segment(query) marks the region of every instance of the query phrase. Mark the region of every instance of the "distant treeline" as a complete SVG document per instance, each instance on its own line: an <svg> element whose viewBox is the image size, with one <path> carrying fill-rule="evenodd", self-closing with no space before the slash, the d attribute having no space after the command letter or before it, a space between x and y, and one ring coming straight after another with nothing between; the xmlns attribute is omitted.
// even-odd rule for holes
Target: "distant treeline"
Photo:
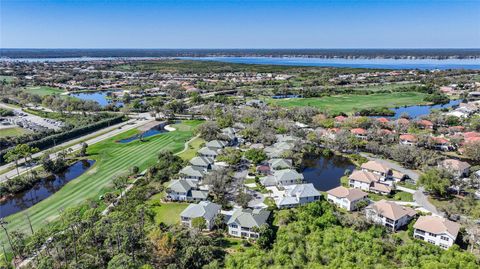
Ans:
<svg viewBox="0 0 480 269"><path fill-rule="evenodd" d="M473 58L480 58L480 49L0 49L0 57L17 58L57 58L80 57L197 57L220 56L231 56L240 57L244 56L273 57L301 57L326 58L410 58L408 57L437 59L456 58L460 59Z"/></svg>

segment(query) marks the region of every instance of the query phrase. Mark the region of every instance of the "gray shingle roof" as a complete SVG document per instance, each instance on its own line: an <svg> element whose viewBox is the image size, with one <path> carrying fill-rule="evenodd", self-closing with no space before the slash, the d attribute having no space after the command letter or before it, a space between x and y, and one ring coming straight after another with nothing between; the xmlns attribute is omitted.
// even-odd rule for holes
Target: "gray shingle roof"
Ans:
<svg viewBox="0 0 480 269"><path fill-rule="evenodd" d="M207 166L214 163L214 159L213 158L205 157L200 157L198 156L193 158L188 162L193 166Z"/></svg>
<svg viewBox="0 0 480 269"><path fill-rule="evenodd" d="M291 168L292 166L292 161L287 159L271 159L273 160L269 160L268 162L273 169L278 169Z"/></svg>
<svg viewBox="0 0 480 269"><path fill-rule="evenodd" d="M196 187L196 184L193 182L189 180L179 179L181 180L175 180L170 183L167 188L170 190L175 191L173 192L184 193L190 191L191 189Z"/></svg>
<svg viewBox="0 0 480 269"><path fill-rule="evenodd" d="M235 223L240 226L249 228L258 227L266 223L267 220L270 214L270 211L266 210L238 209L236 209L226 224L230 224Z"/></svg>
<svg viewBox="0 0 480 269"><path fill-rule="evenodd" d="M312 183L307 183L309 184L299 184L285 187L286 191L286 195L291 196L295 196L299 198L307 197L320 196L320 194L315 188Z"/></svg>
<svg viewBox="0 0 480 269"><path fill-rule="evenodd" d="M207 201L202 201L197 204L190 204L186 209L182 211L180 215L183 217L192 218L202 217L206 219L211 220L218 214L221 209L221 206L217 204Z"/></svg>
<svg viewBox="0 0 480 269"><path fill-rule="evenodd" d="M210 141L206 143L206 147L215 148L222 148L226 146L227 144L227 142L220 140L214 140Z"/></svg>
<svg viewBox="0 0 480 269"><path fill-rule="evenodd" d="M179 174L185 175L189 176L202 177L204 176L204 172L202 168L198 167L191 166L187 166L183 168L179 171Z"/></svg>
<svg viewBox="0 0 480 269"><path fill-rule="evenodd" d="M218 154L217 150L212 148L206 147L202 147L198 152L199 154L204 155L210 155L214 156L218 155Z"/></svg>
<svg viewBox="0 0 480 269"><path fill-rule="evenodd" d="M303 175L292 169L284 169L282 170L278 170L274 172L274 176L277 181L278 182L291 180L295 180L299 179L302 180L304 179Z"/></svg>

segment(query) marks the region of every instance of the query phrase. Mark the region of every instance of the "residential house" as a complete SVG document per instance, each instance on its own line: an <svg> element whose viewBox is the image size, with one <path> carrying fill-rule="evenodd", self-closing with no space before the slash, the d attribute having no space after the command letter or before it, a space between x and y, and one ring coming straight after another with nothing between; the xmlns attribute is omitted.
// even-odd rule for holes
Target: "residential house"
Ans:
<svg viewBox="0 0 480 269"><path fill-rule="evenodd" d="M386 195L390 194L392 190L390 186L386 185L389 184L381 180L381 176L368 171L360 170L355 170L349 177L349 185L350 187L364 190L381 194Z"/></svg>
<svg viewBox="0 0 480 269"><path fill-rule="evenodd" d="M366 130L362 128L355 128L350 130L352 134L356 137L360 139L365 140L367 139L367 130Z"/></svg>
<svg viewBox="0 0 480 269"><path fill-rule="evenodd" d="M199 168L202 168L205 172L211 170L214 163L214 159L213 158L197 156L197 157L192 158L189 162L191 166Z"/></svg>
<svg viewBox="0 0 480 269"><path fill-rule="evenodd" d="M271 169L274 170L288 169L292 168L292 160L288 159L272 159L268 161L268 163Z"/></svg>
<svg viewBox="0 0 480 269"><path fill-rule="evenodd" d="M407 225L416 214L416 211L413 209L408 207L402 206L392 201L381 200L366 207L366 217L371 221L378 224L386 227L392 231L396 231L401 228Z"/></svg>
<svg viewBox="0 0 480 269"><path fill-rule="evenodd" d="M386 124L390 122L390 120L384 117L381 117L376 119L379 123L384 124Z"/></svg>
<svg viewBox="0 0 480 269"><path fill-rule="evenodd" d="M196 181L181 179L177 180L173 180L167 187L166 192L166 199L173 201L202 201L207 199L208 195L208 191L204 190L200 190Z"/></svg>
<svg viewBox="0 0 480 269"><path fill-rule="evenodd" d="M373 173L379 175L381 179L385 179L385 178L389 177L390 171L391 173L391 168L379 162L375 161L369 161L367 162L362 164L361 167L362 170L365 171Z"/></svg>
<svg viewBox="0 0 480 269"><path fill-rule="evenodd" d="M327 200L333 203L339 207L351 211L356 210L358 203L364 201L368 201L367 196L368 194L359 189L351 188L353 189L346 188L342 186L327 191Z"/></svg>
<svg viewBox="0 0 480 269"><path fill-rule="evenodd" d="M259 234L257 230L261 225L267 224L267 221L270 215L270 211L263 209L241 209L239 208L234 211L232 215L227 222L228 229L228 233L232 236L238 237L251 238L255 239L259 237Z"/></svg>
<svg viewBox="0 0 480 269"><path fill-rule="evenodd" d="M229 144L225 141L221 140L214 140L207 142L205 146L212 149L218 150L222 149L228 145Z"/></svg>
<svg viewBox="0 0 480 269"><path fill-rule="evenodd" d="M449 151L453 149L453 147L449 140L446 139L442 137L432 137L431 140L432 143L434 148L437 150Z"/></svg>
<svg viewBox="0 0 480 269"><path fill-rule="evenodd" d="M431 121L427 120L418 120L420 121L416 121L418 122L416 123L419 128L424 129L429 129L429 130L433 129L434 125Z"/></svg>
<svg viewBox="0 0 480 269"><path fill-rule="evenodd" d="M468 177L470 170L471 165L469 163L454 159L445 159L439 163L439 167L443 168L452 173L456 178Z"/></svg>
<svg viewBox="0 0 480 269"><path fill-rule="evenodd" d="M215 159L218 155L218 149L211 148L207 147L202 147L202 148L198 150L197 154L202 157L212 158Z"/></svg>
<svg viewBox="0 0 480 269"><path fill-rule="evenodd" d="M204 168L189 165L183 168L179 171L180 178L184 179L188 179L193 180L200 181L202 180L204 176L206 171L205 172Z"/></svg>
<svg viewBox="0 0 480 269"><path fill-rule="evenodd" d="M297 184L301 183L305 180L304 179L303 175L295 170L291 169L284 169L280 170L275 170L272 175L267 176L260 179L260 182L265 186L285 186Z"/></svg>
<svg viewBox="0 0 480 269"><path fill-rule="evenodd" d="M420 216L414 225L414 238L419 239L438 246L442 248L447 249L452 246L455 242L461 225L441 217L433 216Z"/></svg>
<svg viewBox="0 0 480 269"><path fill-rule="evenodd" d="M347 117L346 117L342 115L338 115L340 116L336 116L334 119L335 122L338 123L343 123L346 119L347 121Z"/></svg>
<svg viewBox="0 0 480 269"><path fill-rule="evenodd" d="M418 140L416 136L411 134L401 134L399 138L400 144L405 145L411 146L415 146L417 144Z"/></svg>
<svg viewBox="0 0 480 269"><path fill-rule="evenodd" d="M284 197L278 197L275 201L278 208L288 208L295 207L301 205L319 200L321 195L310 182L309 184L301 184L291 185L285 186Z"/></svg>
<svg viewBox="0 0 480 269"><path fill-rule="evenodd" d="M180 216L182 224L192 229L192 220L196 218L201 218L205 219L206 229L210 231L213 227L215 218L221 211L221 206L215 203L208 201L202 201L197 204L191 204L185 209L181 212Z"/></svg>
<svg viewBox="0 0 480 269"><path fill-rule="evenodd" d="M404 118L400 118L396 120L396 124L400 126L407 126L411 123L410 122L408 119Z"/></svg>

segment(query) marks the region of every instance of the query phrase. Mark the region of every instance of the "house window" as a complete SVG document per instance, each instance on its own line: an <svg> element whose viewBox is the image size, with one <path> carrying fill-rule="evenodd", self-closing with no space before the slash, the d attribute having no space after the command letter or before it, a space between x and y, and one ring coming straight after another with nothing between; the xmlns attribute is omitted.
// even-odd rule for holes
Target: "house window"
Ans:
<svg viewBox="0 0 480 269"><path fill-rule="evenodd" d="M242 232L241 235L243 237L248 237L248 233Z"/></svg>
<svg viewBox="0 0 480 269"><path fill-rule="evenodd" d="M235 228L235 229L239 227L235 224L231 224L230 226L231 228Z"/></svg>
<svg viewBox="0 0 480 269"><path fill-rule="evenodd" d="M434 244L435 244L435 241L433 240L428 240L429 243Z"/></svg>
<svg viewBox="0 0 480 269"><path fill-rule="evenodd" d="M444 236L441 236L441 239L445 241L449 241L449 238Z"/></svg>
<svg viewBox="0 0 480 269"><path fill-rule="evenodd" d="M443 249L447 249L449 247L447 245L441 244L440 243L440 247L445 248Z"/></svg>
<svg viewBox="0 0 480 269"><path fill-rule="evenodd" d="M231 231L231 234L234 235L238 235L238 232L236 231Z"/></svg>
<svg viewBox="0 0 480 269"><path fill-rule="evenodd" d="M428 234L432 237L436 237L436 234L430 233Z"/></svg>

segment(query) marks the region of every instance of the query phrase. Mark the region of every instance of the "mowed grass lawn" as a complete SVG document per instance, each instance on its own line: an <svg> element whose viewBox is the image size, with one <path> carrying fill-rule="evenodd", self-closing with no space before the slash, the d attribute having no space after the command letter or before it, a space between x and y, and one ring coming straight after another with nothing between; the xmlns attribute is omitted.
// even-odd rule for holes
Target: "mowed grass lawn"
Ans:
<svg viewBox="0 0 480 269"><path fill-rule="evenodd" d="M12 136L19 136L27 133L31 131L18 127L11 127L9 128L4 128L0 129L0 138L5 137Z"/></svg>
<svg viewBox="0 0 480 269"><path fill-rule="evenodd" d="M95 165L83 175L67 184L55 194L26 210L7 217L8 225L8 229L13 230L21 230L29 234L29 229L23 212L27 212L30 217L33 227L36 230L45 225L47 222L55 220L58 216L58 210L62 208L66 208L78 205L88 199L98 199L101 194L107 191L111 184L112 177L117 174L126 171L131 167L135 165L139 167L141 171L154 164L157 158L157 154L162 150L169 150L176 152L183 150L185 142L191 138L195 127L201 123L201 121L183 121L182 123L176 124L177 130L172 132L168 132L153 136L145 139L145 142L135 141L124 144L116 143L117 140L131 136L138 132L137 130L131 130L106 140L93 145L88 148L89 159L96 159ZM0 240L6 243L5 233L1 233Z"/></svg>
<svg viewBox="0 0 480 269"><path fill-rule="evenodd" d="M205 140L199 137L195 137L197 138L192 139L188 145L186 150L178 154L178 156L182 158L184 160L189 160L196 156L197 153L201 146L202 145L205 143Z"/></svg>
<svg viewBox="0 0 480 269"><path fill-rule="evenodd" d="M390 107L388 108L413 105L426 104L428 103L423 100L427 94L415 92L394 92L392 93L385 93L365 95L339 95L314 98L303 98L281 99L268 99L269 103L285 107L304 106L311 106L334 113L338 113L342 112L346 113L350 113L356 110L379 107Z"/></svg>
<svg viewBox="0 0 480 269"><path fill-rule="evenodd" d="M169 203L158 203L154 205L151 206L151 208L155 214L155 223L163 223L167 225L174 225L179 223L180 221L180 213L190 204L186 203L176 203L173 202Z"/></svg>
<svg viewBox="0 0 480 269"><path fill-rule="evenodd" d="M49 95L53 95L60 94L64 92L62 89L53 87L43 86L31 86L33 87L28 87L24 89L26 91L30 93L37 94L41 96Z"/></svg>

